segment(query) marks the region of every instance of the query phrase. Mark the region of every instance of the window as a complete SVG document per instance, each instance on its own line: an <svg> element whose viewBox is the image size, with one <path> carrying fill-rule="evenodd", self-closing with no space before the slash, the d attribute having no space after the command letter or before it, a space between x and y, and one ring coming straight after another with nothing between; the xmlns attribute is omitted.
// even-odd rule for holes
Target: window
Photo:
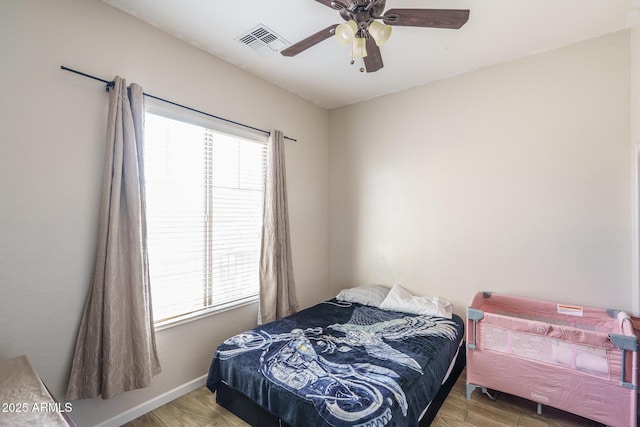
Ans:
<svg viewBox="0 0 640 427"><path fill-rule="evenodd" d="M145 169L149 262L153 309L156 326L256 299L258 292L259 261L266 155L266 144L262 141L235 136L208 128L207 124L177 120L147 108L145 120Z"/></svg>

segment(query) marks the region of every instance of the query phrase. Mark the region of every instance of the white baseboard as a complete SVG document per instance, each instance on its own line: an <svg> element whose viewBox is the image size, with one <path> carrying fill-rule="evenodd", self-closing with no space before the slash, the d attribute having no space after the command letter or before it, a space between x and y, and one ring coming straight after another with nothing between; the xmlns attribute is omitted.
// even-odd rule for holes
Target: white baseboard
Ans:
<svg viewBox="0 0 640 427"><path fill-rule="evenodd" d="M96 427L119 427L157 408L182 396L204 385L206 381L207 376L206 374L191 381L164 393L117 416L111 418L101 423L96 425Z"/></svg>

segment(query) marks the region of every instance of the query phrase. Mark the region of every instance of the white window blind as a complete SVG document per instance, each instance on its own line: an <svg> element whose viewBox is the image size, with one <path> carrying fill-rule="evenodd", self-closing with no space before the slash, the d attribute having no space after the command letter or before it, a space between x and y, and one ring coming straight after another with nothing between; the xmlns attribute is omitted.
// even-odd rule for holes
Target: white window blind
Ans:
<svg viewBox="0 0 640 427"><path fill-rule="evenodd" d="M247 140L188 123L147 112L145 126L145 171L150 279L154 317L156 324L221 308L255 298L258 293L258 276L266 154L266 146L263 142Z"/></svg>

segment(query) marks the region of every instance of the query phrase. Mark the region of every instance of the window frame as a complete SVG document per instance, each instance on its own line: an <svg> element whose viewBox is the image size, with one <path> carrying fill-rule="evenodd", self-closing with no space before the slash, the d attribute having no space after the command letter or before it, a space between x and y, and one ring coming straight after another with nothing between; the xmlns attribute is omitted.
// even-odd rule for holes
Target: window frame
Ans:
<svg viewBox="0 0 640 427"><path fill-rule="evenodd" d="M145 117L147 113L205 128L253 143L267 144L269 136L262 131L246 128L219 120L214 117L210 117L201 112L151 98L145 98ZM259 294L239 300L206 308L160 321L154 321L154 327L156 331L166 329L246 306L259 303ZM145 149L148 142L145 137ZM151 297L153 302L153 289Z"/></svg>

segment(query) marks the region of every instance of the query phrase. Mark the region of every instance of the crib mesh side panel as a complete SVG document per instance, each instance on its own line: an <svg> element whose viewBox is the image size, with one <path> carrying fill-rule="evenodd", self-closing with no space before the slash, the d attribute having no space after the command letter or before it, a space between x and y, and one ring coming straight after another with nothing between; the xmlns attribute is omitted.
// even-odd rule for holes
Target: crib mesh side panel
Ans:
<svg viewBox="0 0 640 427"><path fill-rule="evenodd" d="M501 328L490 325L485 325L482 338L482 348L560 366L574 369L596 375L606 377L610 376L608 349L568 342L543 336Z"/></svg>

